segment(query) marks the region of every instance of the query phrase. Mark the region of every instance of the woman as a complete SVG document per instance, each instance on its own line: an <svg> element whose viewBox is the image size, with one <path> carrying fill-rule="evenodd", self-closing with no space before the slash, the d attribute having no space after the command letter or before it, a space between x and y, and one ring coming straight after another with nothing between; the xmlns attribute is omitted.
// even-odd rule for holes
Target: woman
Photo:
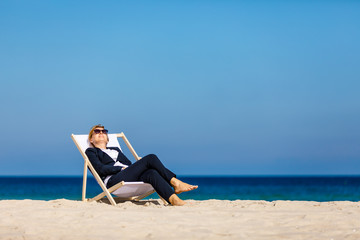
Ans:
<svg viewBox="0 0 360 240"><path fill-rule="evenodd" d="M185 183L176 178L176 175L166 168L156 156L157 155L151 154L144 157L132 164L119 148L115 147L106 147L109 140L107 135L108 131L101 125L96 125L90 129L88 138L93 148L89 148L85 151L88 157L93 166L108 188L122 181L142 181L151 184L158 194L172 205L179 206L184 205L185 201L181 200L177 195L177 194L198 188L198 186Z"/></svg>

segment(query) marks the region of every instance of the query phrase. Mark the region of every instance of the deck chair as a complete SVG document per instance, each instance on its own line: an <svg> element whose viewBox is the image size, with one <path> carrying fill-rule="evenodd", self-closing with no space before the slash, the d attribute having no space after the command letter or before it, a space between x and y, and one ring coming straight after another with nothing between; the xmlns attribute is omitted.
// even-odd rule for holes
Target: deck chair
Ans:
<svg viewBox="0 0 360 240"><path fill-rule="evenodd" d="M85 153L85 150L89 147L91 147L88 140L88 135L76 135L72 134L71 136L74 142L84 159L83 185L82 192L82 201L97 201L105 197L106 197L112 205L116 205L116 202L112 194L116 196L116 200L133 200L137 201L143 199L156 191L153 188L150 184L142 182L125 182L123 181L109 188L107 188L94 168ZM91 199L86 199L86 194L87 172L88 168L92 174L102 189L104 191ZM108 134L109 141L107 146L112 147L117 147L121 149L120 145L117 138L122 138L125 143L136 160L139 160L140 158L132 147L130 143L127 139L123 132L119 134Z"/></svg>

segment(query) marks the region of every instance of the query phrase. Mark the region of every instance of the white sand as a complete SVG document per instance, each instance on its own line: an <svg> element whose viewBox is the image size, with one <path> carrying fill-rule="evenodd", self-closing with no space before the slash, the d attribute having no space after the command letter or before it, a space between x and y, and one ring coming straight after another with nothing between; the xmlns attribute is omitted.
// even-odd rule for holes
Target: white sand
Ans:
<svg viewBox="0 0 360 240"><path fill-rule="evenodd" d="M47 239L140 239L277 239L325 239L329 240L334 239L360 239L360 202L334 202L278 201L271 202L261 201L222 201L218 200L198 201L188 201L190 205L181 207L163 206L159 200L143 201L137 204L130 202L121 203L115 207L104 203L72 201L62 199L50 201L20 200L6 200L0 201L0 239L32 239L36 240Z"/></svg>

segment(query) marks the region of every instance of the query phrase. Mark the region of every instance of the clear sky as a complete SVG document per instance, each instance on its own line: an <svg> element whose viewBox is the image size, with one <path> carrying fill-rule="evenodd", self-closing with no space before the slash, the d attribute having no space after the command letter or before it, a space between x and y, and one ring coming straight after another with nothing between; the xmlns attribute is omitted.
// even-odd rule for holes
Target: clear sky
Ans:
<svg viewBox="0 0 360 240"><path fill-rule="evenodd" d="M37 1L1 0L0 5L0 76L1 86L0 103L2 136L0 140L0 175L82 175L83 160L71 139L70 134L87 134L92 125L101 123L112 132L124 132L140 156L155 152L171 170L181 175L259 175L360 174L360 2L355 0L323 1L312 0L290 1L226 1L91 1L87 0Z"/></svg>

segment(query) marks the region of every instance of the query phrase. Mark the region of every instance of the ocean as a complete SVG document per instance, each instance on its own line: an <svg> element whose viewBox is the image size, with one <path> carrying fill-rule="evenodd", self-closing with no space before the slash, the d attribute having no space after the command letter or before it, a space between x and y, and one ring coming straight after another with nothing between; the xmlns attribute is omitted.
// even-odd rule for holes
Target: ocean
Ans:
<svg viewBox="0 0 360 240"><path fill-rule="evenodd" d="M198 189L194 191L183 193L179 196L183 199L208 200L208 199L231 200L264 200L268 201L279 200L295 200L318 201L322 202L327 201L360 201L360 176L179 176L179 179L189 183L199 185ZM82 177L57 177L53 176L47 177L17 177L0 177L0 200L20 199L49 200L65 198L71 200L81 200L82 184ZM87 187L87 197L93 197L102 191L97 184L93 177L89 177ZM158 198L157 194L153 194L147 198Z"/></svg>

